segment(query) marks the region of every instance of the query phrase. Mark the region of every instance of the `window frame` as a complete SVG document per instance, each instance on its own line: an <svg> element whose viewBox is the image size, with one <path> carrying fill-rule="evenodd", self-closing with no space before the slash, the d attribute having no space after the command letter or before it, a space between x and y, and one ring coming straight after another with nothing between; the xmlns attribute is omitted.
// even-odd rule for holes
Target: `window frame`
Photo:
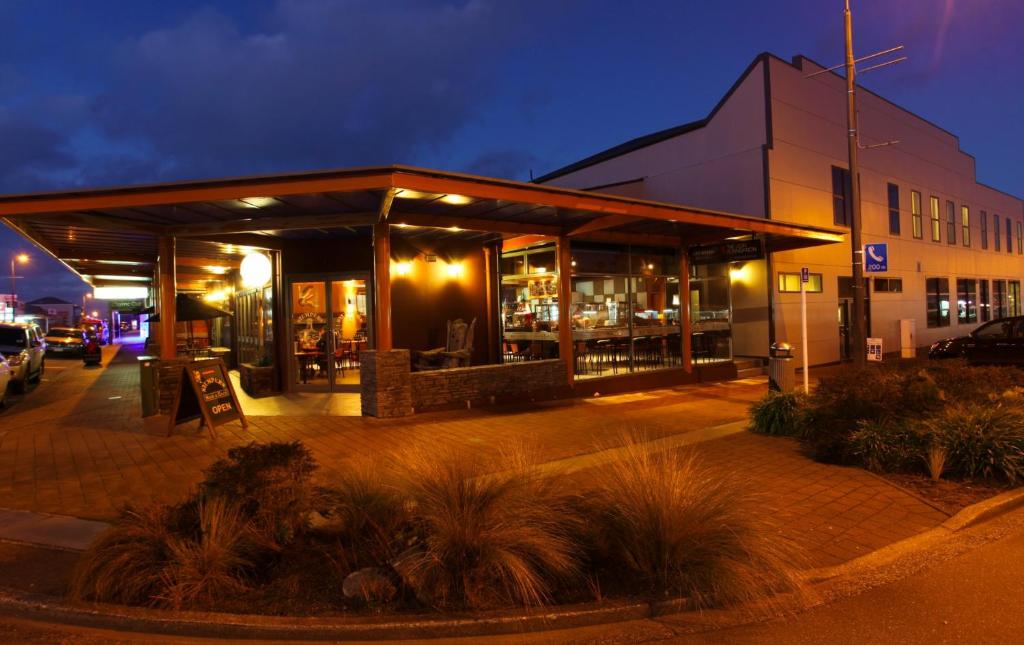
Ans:
<svg viewBox="0 0 1024 645"><path fill-rule="evenodd" d="M912 235L914 239L923 239L923 229L922 196L920 191L911 190L912 231Z"/></svg>
<svg viewBox="0 0 1024 645"><path fill-rule="evenodd" d="M873 288L876 293L903 293L902 282L902 278L882 277L875 277L873 280ZM886 288L882 289L878 288L879 284L885 284ZM891 288L895 286L897 288Z"/></svg>
<svg viewBox="0 0 1024 645"><path fill-rule="evenodd" d="M981 248L983 250L988 250L988 221L987 212L984 210L980 210L980 226Z"/></svg>
<svg viewBox="0 0 1024 645"><path fill-rule="evenodd" d="M991 320L991 305L989 285L989 279L982 279L978 281L979 283L979 319L982 323Z"/></svg>
<svg viewBox="0 0 1024 645"><path fill-rule="evenodd" d="M993 249L996 253L1001 251L1001 239L1000 216L995 213L992 214L993 234Z"/></svg>
<svg viewBox="0 0 1024 645"><path fill-rule="evenodd" d="M956 232L957 228L956 221L956 212L955 203L950 200L946 200L947 222L947 243L954 246L956 243Z"/></svg>
<svg viewBox="0 0 1024 645"><path fill-rule="evenodd" d="M777 274L777 288L779 293L800 293L800 280L801 274L798 272L789 272L779 271ZM809 273L809 280L807 283L806 293L823 293L823 274L819 273ZM796 290L788 288L790 285L783 283L789 281L784 279L795 277L797 282ZM816 277L817 279L817 289L813 288Z"/></svg>
<svg viewBox="0 0 1024 645"><path fill-rule="evenodd" d="M957 324L975 324L978 320L977 279L969 278L956 278L957 300Z"/></svg>
<svg viewBox="0 0 1024 645"><path fill-rule="evenodd" d="M949 327L951 323L951 317L949 295L949 277L931 277L926 279L926 314L927 328L936 328ZM945 297L946 307L946 315L943 319L941 305L943 296ZM944 285L944 289L940 288Z"/></svg>
<svg viewBox="0 0 1024 645"><path fill-rule="evenodd" d="M833 217L833 223L837 226L850 227L852 219L852 187L849 170L838 166L831 166Z"/></svg>
<svg viewBox="0 0 1024 645"><path fill-rule="evenodd" d="M1019 221L1016 222L1017 242L1017 254L1020 255L1024 254L1024 224Z"/></svg>
<svg viewBox="0 0 1024 645"><path fill-rule="evenodd" d="M901 235L900 208L899 200L900 196L899 186L897 184L887 183L887 196L889 219L889 234L897 236Z"/></svg>
<svg viewBox="0 0 1024 645"><path fill-rule="evenodd" d="M1006 229L1006 234L1005 245L1007 253L1012 254L1013 252L1013 220L1010 219L1010 217L1005 217Z"/></svg>
<svg viewBox="0 0 1024 645"><path fill-rule="evenodd" d="M940 201L937 196L930 196L930 220L931 242L941 243L941 222Z"/></svg>

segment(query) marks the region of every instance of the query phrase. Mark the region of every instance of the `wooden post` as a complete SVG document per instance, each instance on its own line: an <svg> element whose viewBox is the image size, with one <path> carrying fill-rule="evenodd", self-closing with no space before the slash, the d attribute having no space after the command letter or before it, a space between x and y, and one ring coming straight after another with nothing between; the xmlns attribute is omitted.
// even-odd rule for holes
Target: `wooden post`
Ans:
<svg viewBox="0 0 1024 645"><path fill-rule="evenodd" d="M488 359L489 364L497 364L500 355L498 349L502 341L499 337L498 322L499 310L495 300L496 280L495 264L498 254L495 247L489 243L483 247L485 292L487 319Z"/></svg>
<svg viewBox="0 0 1024 645"><path fill-rule="evenodd" d="M679 313L681 329L681 363L684 370L689 373L693 373L692 354L692 345L690 311L689 269L688 250L685 245L680 249L679 272Z"/></svg>
<svg viewBox="0 0 1024 645"><path fill-rule="evenodd" d="M176 283L175 260L175 238L171 236L161 236L158 243L160 323L160 358L164 360L173 359L177 357L176 340Z"/></svg>
<svg viewBox="0 0 1024 645"><path fill-rule="evenodd" d="M393 344L391 322L390 237L389 224L385 221L381 221L374 225L373 238L374 266L374 287L375 349L385 351L392 350Z"/></svg>
<svg viewBox="0 0 1024 645"><path fill-rule="evenodd" d="M567 236L559 236L557 243L558 284L558 305L559 319L558 323L559 357L565 364L569 386L573 387L574 377L574 349L572 331L571 302L571 278L572 272L570 243Z"/></svg>

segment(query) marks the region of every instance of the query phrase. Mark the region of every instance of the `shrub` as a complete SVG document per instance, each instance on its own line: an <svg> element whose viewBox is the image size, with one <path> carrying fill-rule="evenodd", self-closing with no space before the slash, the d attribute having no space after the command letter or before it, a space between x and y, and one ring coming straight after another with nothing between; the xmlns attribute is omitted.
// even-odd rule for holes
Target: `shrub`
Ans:
<svg viewBox="0 0 1024 645"><path fill-rule="evenodd" d="M309 451L299 441L288 443L251 444L230 449L226 458L216 462L207 470L205 479L200 487L204 497L222 497L234 501L245 515L252 520L255 530L271 546L278 548L289 543L307 528L309 516L316 504L316 490L311 481L312 474L317 466Z"/></svg>
<svg viewBox="0 0 1024 645"><path fill-rule="evenodd" d="M78 561L70 583L70 594L73 599L130 604L151 604L163 589L163 570L171 556L170 541L174 538L167 525L171 510L167 505L153 504L145 507L126 507L115 524L95 540Z"/></svg>
<svg viewBox="0 0 1024 645"><path fill-rule="evenodd" d="M579 521L571 511L570 497L558 477L545 477L522 448L511 449L500 463L456 450L419 447L402 452L394 462L403 492L410 501L420 549L404 553L395 569L421 600L435 606L487 607L504 604L537 605L549 601L555 586L578 575L577 550L571 536ZM502 464L513 467L503 472L493 473Z"/></svg>
<svg viewBox="0 0 1024 645"><path fill-rule="evenodd" d="M805 416L803 440L817 460L835 463L857 463L858 456L852 451L851 437L859 421L876 422L886 419L895 420L925 418L941 407L943 394L926 370L906 371L873 367L844 369L834 376L821 380L811 395Z"/></svg>
<svg viewBox="0 0 1024 645"><path fill-rule="evenodd" d="M591 514L586 524L601 535L594 541L608 550L597 559L605 568L605 574L637 580L655 594L679 593L688 596L699 606L763 600L775 591L800 589L800 585L787 564L796 561L794 550L767 523L756 499L747 494L735 482L699 465L692 456L676 451L658 453L635 437L623 446L624 455L601 472L595 491L587 491Z"/></svg>
<svg viewBox="0 0 1024 645"><path fill-rule="evenodd" d="M951 405L929 423L932 432L943 437L950 472L956 475L969 478L1000 479L1014 484L1024 478L1024 411L1017 407L1000 402L991 404Z"/></svg>
<svg viewBox="0 0 1024 645"><path fill-rule="evenodd" d="M803 410L805 397L801 392L783 393L771 392L750 407L751 431L769 435L800 436L802 432Z"/></svg>
<svg viewBox="0 0 1024 645"><path fill-rule="evenodd" d="M863 420L857 422L856 430L850 435L850 451L859 463L870 470L881 472L895 472L916 469L920 464L919 459L929 442L927 434L920 432L909 422L891 419Z"/></svg>
<svg viewBox="0 0 1024 645"><path fill-rule="evenodd" d="M983 403L1000 396L1008 390L1016 390L1024 378L1024 374L1017 368L1005 366L969 366L963 361L942 361L944 362L929 365L927 371L947 400L955 400L962 403Z"/></svg>

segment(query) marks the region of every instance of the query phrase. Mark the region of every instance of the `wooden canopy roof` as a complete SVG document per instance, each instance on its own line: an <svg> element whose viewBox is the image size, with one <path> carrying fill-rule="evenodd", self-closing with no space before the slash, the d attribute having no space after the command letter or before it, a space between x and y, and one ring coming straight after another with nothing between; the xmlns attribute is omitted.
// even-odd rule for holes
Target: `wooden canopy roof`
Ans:
<svg viewBox="0 0 1024 645"><path fill-rule="evenodd" d="M93 284L115 281L117 276L150 277L157 254L157 239L162 236L178 237L179 265L201 271L209 267L233 266L248 248L276 248L278 238L323 235L370 225L383 217L393 224L456 231L477 231L509 237L524 235L566 235L578 239L663 246L688 246L753 234L763 239L769 252L843 241L843 231L632 198L404 166L388 166L50 193L0 196L0 219Z"/></svg>

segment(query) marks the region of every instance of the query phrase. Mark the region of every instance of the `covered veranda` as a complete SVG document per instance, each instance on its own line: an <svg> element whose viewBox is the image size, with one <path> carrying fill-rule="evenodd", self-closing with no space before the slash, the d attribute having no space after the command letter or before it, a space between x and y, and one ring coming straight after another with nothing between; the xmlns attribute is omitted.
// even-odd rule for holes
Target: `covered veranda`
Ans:
<svg viewBox="0 0 1024 645"><path fill-rule="evenodd" d="M386 414L498 400L512 382L527 381L538 391L557 396L681 383L728 374L729 360L695 365L694 324L708 326L696 281L704 279L691 263L691 249L722 243L750 242L764 253L843 241L841 231L610 195L401 166L383 167L1 197L0 216L13 228L95 287L144 286L161 319L151 346L168 363L207 353L182 341L175 315L177 293L191 293L234 314L207 329L207 345L224 345L228 360L269 392L354 391L377 398L390 371L384 366L405 364L397 378L422 382L425 389L446 390L441 398L413 398L363 411ZM453 348L449 323L460 319L470 327L469 342ZM253 283L241 265L256 254L269 269ZM532 399L531 391L512 388L512 396Z"/></svg>

